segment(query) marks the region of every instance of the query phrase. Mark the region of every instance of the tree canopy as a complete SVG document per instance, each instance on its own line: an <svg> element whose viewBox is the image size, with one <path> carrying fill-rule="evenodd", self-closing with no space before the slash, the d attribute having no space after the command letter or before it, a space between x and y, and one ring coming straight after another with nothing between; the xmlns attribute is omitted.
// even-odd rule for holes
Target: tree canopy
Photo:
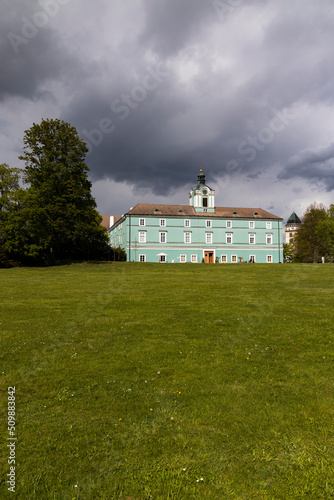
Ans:
<svg viewBox="0 0 334 500"><path fill-rule="evenodd" d="M331 205L329 211L321 204L314 203L307 208L302 221L303 222L297 233L293 243L294 249L294 260L301 262L318 262L322 256L331 261L334 260L334 205Z"/></svg>
<svg viewBox="0 0 334 500"><path fill-rule="evenodd" d="M79 137L75 128L60 119L46 119L27 130L24 137L24 154L18 158L25 162L25 168L22 172L22 180L26 188L20 191L18 184L18 174L15 169L6 169L0 195L5 207L15 192L20 193L19 201L10 218L6 250L13 256L21 260L29 260L39 263L49 264L56 260L71 259L98 259L105 255L109 248L106 230L101 225L102 218L96 209L96 203L91 193L91 183L88 178L89 170L85 162L85 157L88 151L86 144Z"/></svg>

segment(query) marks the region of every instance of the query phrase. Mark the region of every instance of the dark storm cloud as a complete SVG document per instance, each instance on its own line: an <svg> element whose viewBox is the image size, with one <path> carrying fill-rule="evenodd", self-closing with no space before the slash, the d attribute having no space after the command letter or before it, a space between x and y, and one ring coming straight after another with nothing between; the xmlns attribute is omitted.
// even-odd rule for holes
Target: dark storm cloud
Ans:
<svg viewBox="0 0 334 500"><path fill-rule="evenodd" d="M0 101L10 97L21 97L34 100L47 97L55 98L44 89L47 83L53 81L61 81L65 87L71 82L79 80L87 72L78 55L74 55L71 49L60 36L59 32L51 26L52 19L58 14L61 9L65 9L68 0L44 0L44 2L15 0L2 2L0 6L0 58L1 62L0 85Z"/></svg>
<svg viewBox="0 0 334 500"><path fill-rule="evenodd" d="M290 179L300 177L324 182L328 191L334 190L334 142L328 146L318 148L317 150L311 149L307 149L298 153L298 154L292 157L287 164L284 169L279 175L279 179Z"/></svg>
<svg viewBox="0 0 334 500"><path fill-rule="evenodd" d="M57 15L51 16L26 43L21 43L16 54L8 37L10 32L22 35L22 17L34 22L36 12L42 8L40 2L17 0L2 3L0 9L1 34L0 53L2 64L0 98L4 103L9 95L39 102L52 96L58 104L59 116L76 127L80 136L89 143L91 152L87 158L93 180L108 179L127 182L140 188L149 187L155 194L163 194L188 183L200 167L206 169L208 182L227 177L259 180L263 172L273 170L278 180L296 179L321 180L328 190L334 189L330 161L313 161L305 151L312 151L321 156L321 144L328 142L333 129L329 117L334 95L333 88L334 5L332 1L301 0L273 2L262 0L147 0L107 1L45 0L59 7Z"/></svg>

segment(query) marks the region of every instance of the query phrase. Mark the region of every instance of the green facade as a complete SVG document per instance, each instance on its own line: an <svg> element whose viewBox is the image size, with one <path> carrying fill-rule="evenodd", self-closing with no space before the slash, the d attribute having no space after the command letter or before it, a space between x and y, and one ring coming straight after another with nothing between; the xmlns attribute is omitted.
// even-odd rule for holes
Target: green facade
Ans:
<svg viewBox="0 0 334 500"><path fill-rule="evenodd" d="M212 200L214 200L214 191L203 183L203 176L202 172L199 177L201 181L189 191L189 206L154 205L138 204L113 225L109 231L111 245L115 247L120 246L127 252L127 261L150 262L198 263L205 262L233 263L252 261L256 263L274 263L283 262L282 219L261 209L245 208L214 207ZM212 199L208 202L201 203L204 197Z"/></svg>

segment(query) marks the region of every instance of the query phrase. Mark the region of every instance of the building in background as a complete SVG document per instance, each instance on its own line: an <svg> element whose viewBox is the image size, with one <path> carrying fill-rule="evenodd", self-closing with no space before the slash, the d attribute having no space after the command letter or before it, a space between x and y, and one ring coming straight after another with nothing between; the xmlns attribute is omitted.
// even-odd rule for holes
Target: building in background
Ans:
<svg viewBox="0 0 334 500"><path fill-rule="evenodd" d="M286 244L287 244L291 243L302 223L298 216L297 216L295 212L293 212L290 216L285 226L285 234Z"/></svg>
<svg viewBox="0 0 334 500"><path fill-rule="evenodd" d="M283 262L282 237L282 219L260 208L215 207L215 191L205 183L205 176L201 170L198 176L197 184L191 188L189 195L189 205L138 204L121 217L115 218L115 222L109 229L110 244L114 247L122 247L126 252L128 261L146 262L211 263L237 263L243 261L258 263L276 263Z"/></svg>

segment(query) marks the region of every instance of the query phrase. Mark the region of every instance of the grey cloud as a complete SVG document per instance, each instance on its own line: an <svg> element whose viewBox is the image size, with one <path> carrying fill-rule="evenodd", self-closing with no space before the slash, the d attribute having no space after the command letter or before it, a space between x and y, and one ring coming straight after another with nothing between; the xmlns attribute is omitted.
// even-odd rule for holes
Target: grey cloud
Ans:
<svg viewBox="0 0 334 500"><path fill-rule="evenodd" d="M334 189L334 142L328 146L313 149L309 148L302 151L295 155L289 160L284 169L278 176L279 179L290 179L300 177L308 179L322 181L325 185L328 192Z"/></svg>
<svg viewBox="0 0 334 500"><path fill-rule="evenodd" d="M333 132L329 117L334 95L332 83L333 79L334 11L332 1L301 0L273 2L259 0L234 2L229 0L221 0L221 4L229 6L224 17L219 16L212 0L129 0L125 2L101 0L73 0L49 23L15 53L8 40L8 32L20 33L23 16L30 18L40 7L37 1L7 0L0 5L0 56L2 62L0 104L16 96L34 102L43 110L43 102L53 96L59 117L74 125L83 139L92 142L91 152L87 158L93 180L108 179L126 182L139 188L148 188L155 194L167 194L183 185L188 187L198 169L205 168L208 182L214 184L216 179L243 179L251 185L261 181L263 172L275 171L277 181L272 187L274 195L279 191L279 181L295 180L297 192L299 179L316 179L324 183L328 190L334 189L332 173L332 146L320 147ZM305 121L298 117L281 130L270 135L270 125L276 111L296 109L308 109ZM149 69L165 74L160 80L152 78ZM228 168L232 161L236 168Z"/></svg>
<svg viewBox="0 0 334 500"><path fill-rule="evenodd" d="M36 1L27 1L15 0L10 2L6 1L0 5L0 28L2 36L0 40L0 56L1 64L0 87L0 101L10 97L20 97L33 100L43 99L49 95L43 90L49 81L61 81L63 86L72 86L86 74L86 69L80 57L72 52L72 47L66 44L59 32L50 25L52 18ZM59 9L67 7L58 4L56 0L54 4Z"/></svg>

